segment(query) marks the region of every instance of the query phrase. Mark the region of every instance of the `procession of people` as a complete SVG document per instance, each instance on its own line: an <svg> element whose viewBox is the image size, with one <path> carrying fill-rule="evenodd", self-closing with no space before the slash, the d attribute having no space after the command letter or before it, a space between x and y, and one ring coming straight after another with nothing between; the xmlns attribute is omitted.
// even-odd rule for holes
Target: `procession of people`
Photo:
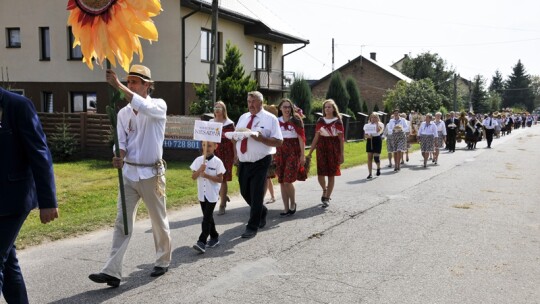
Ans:
<svg viewBox="0 0 540 304"><path fill-rule="evenodd" d="M268 186L268 172L273 165L280 186L283 208L282 217L295 216L298 204L295 184L306 180L312 153L316 152L316 176L321 189L321 208L329 208L336 177L341 175L341 166L345 160L345 126L336 102L329 98L322 105L323 115L316 121L313 139L308 148L301 109L290 99L283 98L277 106L277 115L266 110L262 93L255 91L247 93L247 112L240 117L236 125L227 115L226 103L218 100L214 105L212 123L222 123L222 134L220 143L203 141L204 153L195 159L190 167L198 186L198 198L203 216L200 234L193 248L200 253L219 245L219 234L212 214L218 205L218 215L225 215L229 199L227 183L233 180L233 165L237 166L237 174L241 196L250 208L245 231L239 236L247 239L255 237L260 229L266 228L268 209L263 202ZM154 266L150 276L159 277L167 272L171 259L172 247L166 207L166 165L162 157L167 106L164 100L151 97L153 82L150 71L146 66L134 65L129 71L127 85L122 84L112 69L107 71L106 80L115 89L121 91L128 104L119 111L117 127L120 153L112 158L113 167L123 171L123 185L119 191L117 216L114 228L110 253L100 272L88 275L91 281L114 287L119 286L123 276L123 261L132 235L136 213L141 201L146 205L151 221L155 247ZM453 154L456 150L456 142L465 141L468 150L475 150L479 141L486 140L486 148L491 149L494 139L510 134L513 128L531 127L537 121L530 115L515 115L509 112L479 114L461 112L459 116L451 111L443 121L443 113L403 113L395 108L386 126L382 121L381 112L371 112L363 129L369 181L381 176L381 156L384 139L386 140L389 163L396 175L409 160L408 150L414 142L419 144L423 160L422 167L426 169L429 161L438 166L442 148ZM48 204L33 200L32 204L52 213L41 217L44 224L58 216L55 201L51 198ZM13 241L27 214L28 209L13 226L13 232L4 244L16 265ZM21 293L16 297L25 298L24 284L20 284ZM42 155L51 168L50 156L47 152ZM125 191L125 202L121 203L120 191ZM229 137L227 133L238 133L241 137ZM53 185L47 185L50 193L55 191ZM40 137L43 131L37 127L36 132Z"/></svg>

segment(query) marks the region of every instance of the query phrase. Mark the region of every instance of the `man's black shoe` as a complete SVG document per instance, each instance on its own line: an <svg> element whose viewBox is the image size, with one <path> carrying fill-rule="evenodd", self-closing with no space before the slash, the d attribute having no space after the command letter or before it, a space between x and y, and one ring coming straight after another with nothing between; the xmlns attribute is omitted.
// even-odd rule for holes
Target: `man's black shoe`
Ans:
<svg viewBox="0 0 540 304"><path fill-rule="evenodd" d="M152 277L157 277L161 276L167 272L168 271L168 267L160 267L156 266L155 268L154 266L152 273L149 275Z"/></svg>
<svg viewBox="0 0 540 304"><path fill-rule="evenodd" d="M265 208L264 210L263 208L262 214L259 225L259 228L264 228L266 225L266 219L268 211L269 210Z"/></svg>
<svg viewBox="0 0 540 304"><path fill-rule="evenodd" d="M257 231L249 229L245 229L247 230L240 236L243 238L251 238L255 236L256 236L257 232Z"/></svg>
<svg viewBox="0 0 540 304"><path fill-rule="evenodd" d="M102 273L99 273L95 274L91 274L89 275L89 279L97 283L106 283L108 286L117 287L120 285L121 280L115 277Z"/></svg>

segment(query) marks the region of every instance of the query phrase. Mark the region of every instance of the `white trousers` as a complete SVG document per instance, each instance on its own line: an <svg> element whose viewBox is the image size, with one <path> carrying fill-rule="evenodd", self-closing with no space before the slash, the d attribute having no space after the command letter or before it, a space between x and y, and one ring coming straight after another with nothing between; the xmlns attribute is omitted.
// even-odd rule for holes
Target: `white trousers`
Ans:
<svg viewBox="0 0 540 304"><path fill-rule="evenodd" d="M165 185L165 176L161 176L143 180L134 181L124 178L124 182L126 205L126 210L129 234L125 236L120 194L118 196L118 204L116 221L114 228L112 248L109 258L101 272L120 279L122 278L122 267L123 261L133 230L134 221L141 199L146 205L151 221L156 254L155 266L162 267L168 267L170 263L172 254L170 231L166 210L166 199L165 195L161 195L157 189L157 179L161 179L162 185Z"/></svg>

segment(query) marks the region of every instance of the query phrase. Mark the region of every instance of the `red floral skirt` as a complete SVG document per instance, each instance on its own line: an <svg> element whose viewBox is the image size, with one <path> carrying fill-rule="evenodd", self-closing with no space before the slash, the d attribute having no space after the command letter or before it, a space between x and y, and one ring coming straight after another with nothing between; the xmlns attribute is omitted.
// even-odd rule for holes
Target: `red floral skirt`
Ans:
<svg viewBox="0 0 540 304"><path fill-rule="evenodd" d="M297 138L285 138L282 145L277 148L277 152L275 157L276 169L276 174L278 178L278 182L281 183L285 182L288 183L292 183L296 181L300 165L300 157L302 152L300 148L299 139Z"/></svg>
<svg viewBox="0 0 540 304"><path fill-rule="evenodd" d="M339 158L341 154L340 140L338 136L319 136L316 150L317 164L317 175L322 176L341 176Z"/></svg>
<svg viewBox="0 0 540 304"><path fill-rule="evenodd" d="M232 181L232 170L234 159L234 147L232 141L226 138L222 138L220 143L214 153L217 157L221 159L223 163L226 170L223 181Z"/></svg>

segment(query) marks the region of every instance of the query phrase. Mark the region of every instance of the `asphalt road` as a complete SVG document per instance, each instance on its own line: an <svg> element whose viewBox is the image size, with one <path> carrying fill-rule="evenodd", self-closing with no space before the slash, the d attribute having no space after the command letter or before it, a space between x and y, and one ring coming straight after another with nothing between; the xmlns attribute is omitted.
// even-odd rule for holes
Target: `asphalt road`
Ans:
<svg viewBox="0 0 540 304"><path fill-rule="evenodd" d="M268 225L254 238L247 240L239 238L248 217L248 208L240 197L233 197L225 216L215 216L222 244L200 256L191 248L200 233L201 212L198 206L187 207L170 215L174 251L172 264L168 273L156 279L149 276L153 266L153 242L148 221L138 221L125 259L124 280L119 288L108 288L87 279L88 274L99 271L107 258L113 233L107 229L76 238L50 243L21 251L19 255L32 303L418 303L540 303L540 191L538 182L540 175L540 125L526 129L515 130L511 135L495 140L492 149L485 149L486 143L480 142L476 151L466 151L462 143L454 154L443 152L439 158L439 165L423 168L420 153L413 153L409 161L398 174L385 167L381 176L366 182L367 170L365 166L344 170L337 183L330 207L325 210L319 207L321 192L316 177L297 183L298 211L293 217L280 218L281 200L269 205Z"/></svg>

